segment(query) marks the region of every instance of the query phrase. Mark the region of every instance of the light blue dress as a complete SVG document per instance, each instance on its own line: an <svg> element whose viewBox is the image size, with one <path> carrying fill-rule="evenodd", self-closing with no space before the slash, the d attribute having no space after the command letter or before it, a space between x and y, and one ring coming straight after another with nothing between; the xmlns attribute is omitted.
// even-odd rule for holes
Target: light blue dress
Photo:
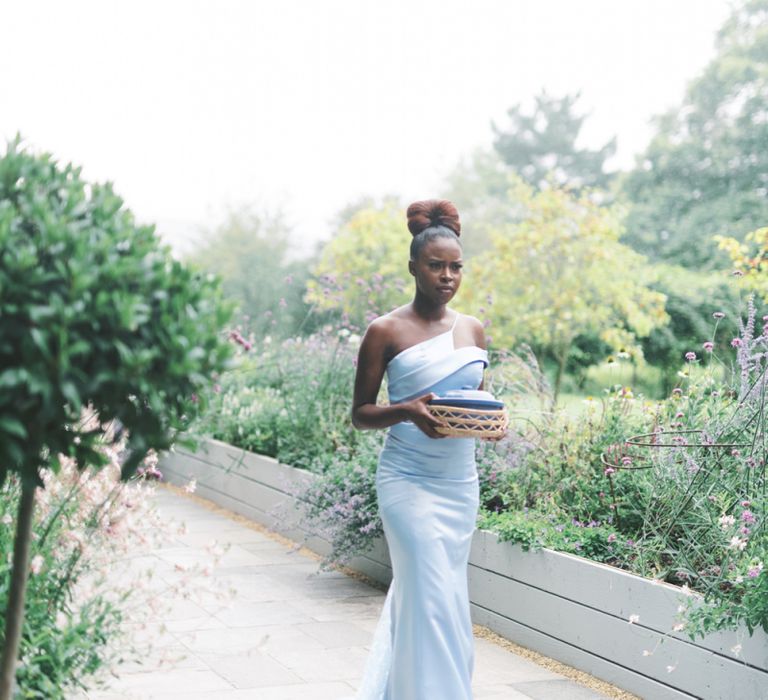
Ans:
<svg viewBox="0 0 768 700"><path fill-rule="evenodd" d="M471 700L471 682L474 648L467 587L467 563L477 515L479 495L473 438L429 438L411 422L404 422L391 426L379 462L376 481L379 507L393 566L393 577L358 694L357 700ZM391 360L386 368L390 403L397 403L431 392L438 394L449 389L479 388L488 359L486 351L475 346L454 348L453 329L406 349Z"/></svg>

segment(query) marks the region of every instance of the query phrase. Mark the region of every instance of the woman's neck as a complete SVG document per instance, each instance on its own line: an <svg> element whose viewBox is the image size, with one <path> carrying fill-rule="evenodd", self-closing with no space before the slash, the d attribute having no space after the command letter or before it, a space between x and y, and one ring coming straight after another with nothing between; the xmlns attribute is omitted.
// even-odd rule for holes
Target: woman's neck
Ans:
<svg viewBox="0 0 768 700"><path fill-rule="evenodd" d="M436 304L422 295L417 291L412 303L412 307L415 314L424 320L432 322L441 321L445 318L448 312L447 304Z"/></svg>

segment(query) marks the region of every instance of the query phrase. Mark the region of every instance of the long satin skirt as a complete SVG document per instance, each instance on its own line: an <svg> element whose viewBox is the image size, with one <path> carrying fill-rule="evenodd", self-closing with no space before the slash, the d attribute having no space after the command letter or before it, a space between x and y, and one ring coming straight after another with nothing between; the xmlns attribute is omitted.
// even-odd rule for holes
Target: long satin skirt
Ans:
<svg viewBox="0 0 768 700"><path fill-rule="evenodd" d="M477 476L473 465L461 460L454 470L444 463L441 476L407 473L380 463L377 484L379 506L393 566L393 581L381 625L388 625L389 647L387 658L379 658L378 663L388 665L379 682L384 683L382 700L471 700L471 679L474 655L474 647L467 586L467 568L472 536L475 528L479 497Z"/></svg>

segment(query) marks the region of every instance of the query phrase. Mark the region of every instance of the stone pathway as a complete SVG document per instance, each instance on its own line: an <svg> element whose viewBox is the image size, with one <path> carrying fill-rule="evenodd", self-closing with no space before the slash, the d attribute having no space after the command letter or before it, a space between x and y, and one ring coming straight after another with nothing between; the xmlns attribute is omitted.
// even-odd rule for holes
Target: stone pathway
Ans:
<svg viewBox="0 0 768 700"><path fill-rule="evenodd" d="M173 597L158 618L130 629L136 645L147 649L143 664L132 662L120 667L106 688L78 696L92 700L166 699L257 700L340 700L353 697L361 676L369 644L384 600L383 592L339 572L318 573L317 561L239 520L210 510L194 500L160 488L156 497L162 517L186 524L186 533L173 535L149 557L136 557L130 566L152 566L159 581L172 584L193 570L206 584L200 591L194 581L192 595ZM600 700L607 697L565 678L484 639L477 639L474 690L476 700ZM226 550L214 567L211 547L214 540Z"/></svg>

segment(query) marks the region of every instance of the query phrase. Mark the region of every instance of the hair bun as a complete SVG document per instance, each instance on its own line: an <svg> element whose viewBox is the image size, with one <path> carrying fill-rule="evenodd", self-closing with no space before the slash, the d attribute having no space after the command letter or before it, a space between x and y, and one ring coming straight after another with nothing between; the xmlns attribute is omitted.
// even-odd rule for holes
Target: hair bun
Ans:
<svg viewBox="0 0 768 700"><path fill-rule="evenodd" d="M428 228L436 226L444 226L453 231L456 235L460 237L461 226L457 209L450 201L433 199L413 202L407 209L407 223L409 231L415 236Z"/></svg>

